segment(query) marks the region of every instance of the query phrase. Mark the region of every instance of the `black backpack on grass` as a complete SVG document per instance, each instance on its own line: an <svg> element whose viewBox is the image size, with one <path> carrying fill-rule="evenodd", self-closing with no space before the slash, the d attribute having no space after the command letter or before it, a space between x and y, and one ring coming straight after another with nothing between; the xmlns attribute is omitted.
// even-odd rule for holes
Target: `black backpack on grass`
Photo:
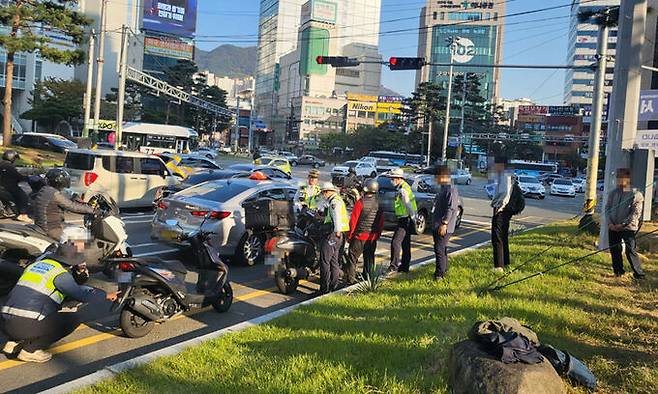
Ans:
<svg viewBox="0 0 658 394"><path fill-rule="evenodd" d="M524 196L522 191L519 185L518 181L514 181L512 187L511 196L507 206L507 210L513 215L519 215L524 210L526 205Z"/></svg>

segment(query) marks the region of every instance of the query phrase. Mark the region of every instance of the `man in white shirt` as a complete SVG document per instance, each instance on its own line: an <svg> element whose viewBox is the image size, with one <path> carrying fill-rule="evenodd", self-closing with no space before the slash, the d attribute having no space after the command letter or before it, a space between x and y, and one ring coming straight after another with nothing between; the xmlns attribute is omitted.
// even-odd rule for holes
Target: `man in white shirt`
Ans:
<svg viewBox="0 0 658 394"><path fill-rule="evenodd" d="M512 175L506 172L507 161L506 157L501 156L495 158L495 162L494 166L495 170L494 180L496 187L491 205L493 209L492 226L492 239L494 266L494 270L501 272L510 264L509 245L509 227L512 214L507 208L512 194Z"/></svg>

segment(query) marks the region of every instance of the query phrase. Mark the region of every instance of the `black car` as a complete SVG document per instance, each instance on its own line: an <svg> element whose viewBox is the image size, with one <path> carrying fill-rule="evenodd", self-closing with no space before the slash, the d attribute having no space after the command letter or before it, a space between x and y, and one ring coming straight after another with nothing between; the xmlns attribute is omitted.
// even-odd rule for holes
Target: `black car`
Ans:
<svg viewBox="0 0 658 394"><path fill-rule="evenodd" d="M315 168L324 167L326 164L326 162L312 155L304 155L300 157L299 157L297 161L297 165L307 165L311 166Z"/></svg>
<svg viewBox="0 0 658 394"><path fill-rule="evenodd" d="M46 150L55 152L64 153L69 150L78 148L77 144L59 135L42 133L24 133L12 140L15 145L30 148Z"/></svg>

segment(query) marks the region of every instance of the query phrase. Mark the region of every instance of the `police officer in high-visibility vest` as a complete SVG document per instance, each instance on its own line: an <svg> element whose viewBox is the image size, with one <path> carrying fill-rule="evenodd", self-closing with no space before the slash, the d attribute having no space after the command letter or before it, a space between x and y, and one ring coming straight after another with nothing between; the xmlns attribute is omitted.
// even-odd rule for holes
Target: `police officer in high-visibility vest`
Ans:
<svg viewBox="0 0 658 394"><path fill-rule="evenodd" d="M391 258L388 272L408 272L411 259L411 236L415 223L417 211L416 199L410 186L404 179L404 172L400 169L395 169L390 171L387 175L391 180L397 191L394 202L394 209L397 220L397 226L391 244Z"/></svg>
<svg viewBox="0 0 658 394"><path fill-rule="evenodd" d="M318 209L318 205L321 195L319 184L318 186L320 174L317 169L312 169L309 173L307 183L301 186L297 192L294 198L295 203L308 208L309 209L314 210Z"/></svg>
<svg viewBox="0 0 658 394"><path fill-rule="evenodd" d="M340 261L340 252L343 246L345 233L349 232L349 218L345 204L339 195L335 186L330 182L326 182L321 186L321 191L326 211L324 222L327 234L323 239L320 248L320 292L323 294L333 291L338 287L341 272Z"/></svg>
<svg viewBox="0 0 658 394"><path fill-rule="evenodd" d="M106 299L113 301L118 297L116 292L107 294L100 290L81 285L89 276L84 260L83 254L85 243L81 234L85 229L64 230L62 236L65 241L61 244L56 252L45 257L28 266L11 292L7 301L0 311L0 322L8 340L4 347L3 352L22 361L43 363L51 359L51 354L46 351L51 345L74 331L80 324L80 312L60 312L64 299L72 299L83 303L100 302Z"/></svg>

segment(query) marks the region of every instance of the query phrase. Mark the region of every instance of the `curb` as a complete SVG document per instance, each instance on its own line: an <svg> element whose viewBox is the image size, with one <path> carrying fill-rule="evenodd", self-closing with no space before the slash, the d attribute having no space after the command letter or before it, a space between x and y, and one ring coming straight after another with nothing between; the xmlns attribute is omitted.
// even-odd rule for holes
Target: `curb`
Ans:
<svg viewBox="0 0 658 394"><path fill-rule="evenodd" d="M327 297L339 294L344 294L356 288L357 284L337 291L310 299L228 327L149 353L140 356L132 359L105 367L98 371L85 376L51 388L41 392L47 394L63 394L84 388L113 377L120 373L143 365L162 357L171 356L182 352L188 348L222 336L243 331L247 329L272 320L287 314L302 306L312 304ZM414 271L433 262L435 258L432 255L416 260L409 270ZM484 247L491 242L487 241L452 252L450 256L455 256Z"/></svg>

